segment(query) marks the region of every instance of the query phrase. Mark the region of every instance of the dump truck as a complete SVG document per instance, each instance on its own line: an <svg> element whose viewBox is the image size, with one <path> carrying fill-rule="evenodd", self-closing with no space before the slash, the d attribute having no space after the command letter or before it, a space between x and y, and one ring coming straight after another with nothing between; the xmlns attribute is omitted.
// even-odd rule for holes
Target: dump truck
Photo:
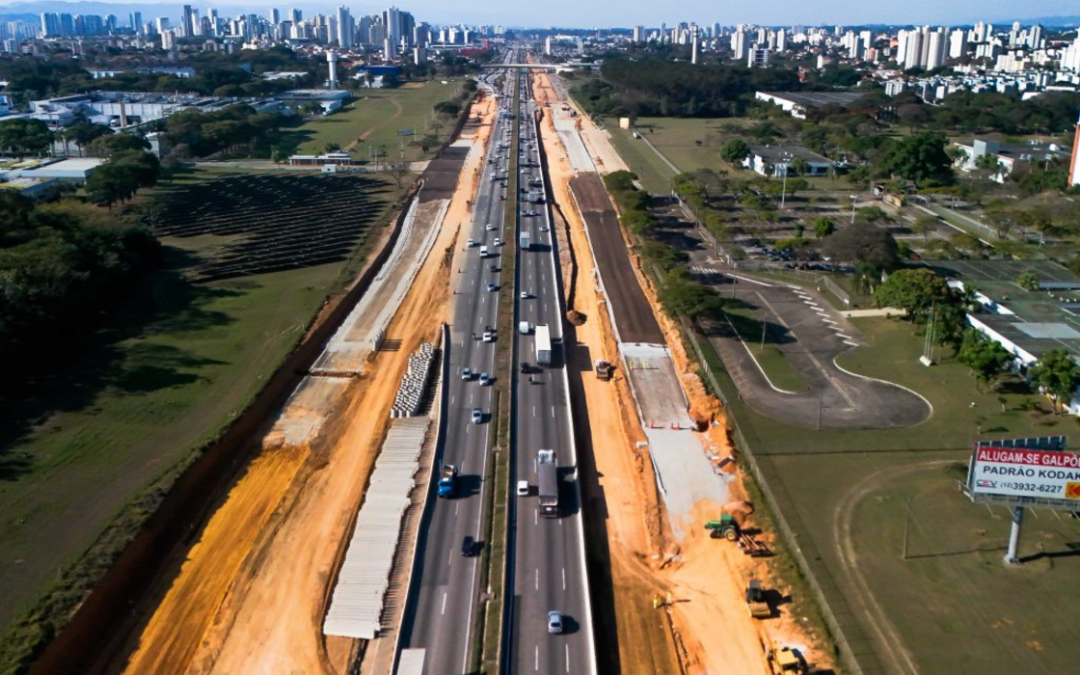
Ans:
<svg viewBox="0 0 1080 675"><path fill-rule="evenodd" d="M609 381L612 377L614 369L614 365L606 360L599 359L594 362L594 369L597 378L602 381Z"/></svg>
<svg viewBox="0 0 1080 675"><path fill-rule="evenodd" d="M538 488L540 515L547 517L558 517L558 483L556 457L555 450L549 449L538 450L537 460L538 472Z"/></svg>
<svg viewBox="0 0 1080 675"><path fill-rule="evenodd" d="M459 471L455 465L443 465L438 483L438 497L447 498L452 497L454 493L456 480Z"/></svg>
<svg viewBox="0 0 1080 675"><path fill-rule="evenodd" d="M535 333L534 337L535 345L535 361L540 365L550 365L552 362L552 348L549 325L535 325Z"/></svg>
<svg viewBox="0 0 1080 675"><path fill-rule="evenodd" d="M757 619L772 618L772 609L766 600L762 586L759 580L751 578L748 583L745 593L745 600L751 617Z"/></svg>
<svg viewBox="0 0 1080 675"><path fill-rule="evenodd" d="M531 237L530 233L526 231L522 231L519 236L519 248L523 251L530 250L531 242Z"/></svg>
<svg viewBox="0 0 1080 675"><path fill-rule="evenodd" d="M774 641L767 655L767 659L770 670L773 675L807 675L809 671L807 665L802 657L790 647L782 646Z"/></svg>

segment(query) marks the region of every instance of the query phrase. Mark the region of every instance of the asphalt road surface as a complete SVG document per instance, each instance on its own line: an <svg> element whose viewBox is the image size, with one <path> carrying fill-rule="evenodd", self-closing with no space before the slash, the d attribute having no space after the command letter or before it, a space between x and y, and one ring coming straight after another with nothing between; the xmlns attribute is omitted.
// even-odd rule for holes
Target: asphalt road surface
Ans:
<svg viewBox="0 0 1080 675"><path fill-rule="evenodd" d="M507 609L510 623L505 635L503 667L504 673L595 673L592 632L585 576L581 510L565 366L565 349L562 343L562 307L557 272L557 248L548 205L526 201L527 190L543 190L539 157L530 78L521 74L522 112L520 133L518 222L519 230L530 234L531 248L518 252L517 320L551 328L553 358L550 367L536 364L534 334L516 333L518 361L528 363L529 373L516 372L514 385L516 418L511 472L515 488L511 510L512 532L508 552L514 592ZM558 517L543 517L539 512L537 453L540 449L555 450L558 465L560 509ZM548 612L557 611L564 615L565 633L556 635L548 632ZM529 482L529 496L516 496L517 482Z"/></svg>
<svg viewBox="0 0 1080 675"><path fill-rule="evenodd" d="M489 459L488 434L491 410L491 387L480 385L478 372L494 373L495 343L480 340L486 326L496 326L498 292L514 292L509 286L489 292L488 283L500 284L499 263L501 250L493 242L508 235L502 231L505 205L505 180L493 180L487 159L501 153L497 163L505 169L508 151L497 147L512 120L500 117L495 123L476 198L470 237L476 242L466 255L454 300L450 347L448 353L450 378L446 385L446 395L450 397L446 441L436 461L437 467L448 463L458 467L459 476L454 497L437 500L419 534L418 547L421 552L413 575L420 580L417 595L405 614L401 631L402 648L426 648L425 675L455 675L467 672L474 613L478 606L479 556L463 556L462 547L466 535L480 541L480 519L483 491L489 488L482 481ZM483 422L473 423L472 412L476 407L483 411ZM469 367L477 375L463 381L462 370ZM480 259L480 246L487 246L490 253L487 259ZM513 81L513 75L505 77L506 94Z"/></svg>
<svg viewBox="0 0 1080 675"><path fill-rule="evenodd" d="M664 344L664 338L650 305L636 278L614 208L598 173L583 173L571 180L571 189L577 201L588 229L589 238L600 274L604 290L610 302L619 339L625 343Z"/></svg>

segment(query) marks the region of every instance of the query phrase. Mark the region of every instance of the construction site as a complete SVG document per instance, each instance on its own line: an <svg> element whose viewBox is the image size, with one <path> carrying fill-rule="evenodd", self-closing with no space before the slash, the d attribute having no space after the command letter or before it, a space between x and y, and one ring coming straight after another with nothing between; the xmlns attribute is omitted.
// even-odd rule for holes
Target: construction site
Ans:
<svg viewBox="0 0 1080 675"><path fill-rule="evenodd" d="M248 456L202 512L186 514L180 539L157 542L164 562L127 603L116 625L94 623L110 605L93 600L36 663L33 673L155 674L266 673L405 675L445 672L416 649L406 649L400 628L420 592L442 573L421 566L433 508L457 510L470 496L484 497L483 530L439 557L484 562L475 596L468 599L466 659L479 658L474 641L498 643L496 622L476 624L473 607L498 597L503 499L529 499L534 486L518 484L516 498L499 466L439 468L452 415L469 415L460 433L482 435L485 458L502 452L499 398L489 405L452 393L449 380L472 380L450 361L472 330L451 309L456 298L472 291L468 268L495 276L525 255L552 254L565 317L552 333L565 358L550 359L565 368L577 463L559 467L559 482L580 484L580 501L569 499L551 513L581 516L592 617L548 617L548 632L588 632L590 672L770 675L834 672L838 665L822 620L793 577L783 544L746 485L722 405L706 391L676 323L660 311L654 286L619 224L618 213L602 182L603 174L626 168L604 133L581 113L549 72L535 71L515 83L513 75L490 75L464 115L460 132L417 179L393 227L358 276L366 282L351 306L337 310L338 322L318 344L282 408L266 418ZM272 182L259 179L216 184L203 211L175 217L174 229L196 235L244 194L245 222L262 236L229 248L202 273L212 276L241 273L251 251L261 267L290 264L272 245L271 222L259 217ZM475 231L501 232L499 223L538 217L517 206L519 166L536 170L528 185L543 185L545 219L535 243L506 234L476 259ZM550 372L538 349L479 376L480 391L496 391L502 380L543 387ZM299 254L337 257L356 237L342 228L313 235L328 242ZM347 178L298 177L288 183L297 194L347 189ZM506 314L472 334L476 347L500 348ZM539 301L539 279L530 292L510 287L516 302ZM495 297L503 280L476 289L479 304ZM535 121L538 138L527 137L527 121ZM178 191L173 208L181 211L185 195Z"/></svg>

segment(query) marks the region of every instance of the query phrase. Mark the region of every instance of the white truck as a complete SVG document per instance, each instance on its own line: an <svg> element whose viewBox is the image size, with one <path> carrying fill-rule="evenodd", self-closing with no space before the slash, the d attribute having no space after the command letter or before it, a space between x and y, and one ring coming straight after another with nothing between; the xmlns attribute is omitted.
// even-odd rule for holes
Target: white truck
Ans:
<svg viewBox="0 0 1080 675"><path fill-rule="evenodd" d="M538 471L538 491L540 511L540 515L547 517L558 517L559 513L558 477L555 450L541 449L538 453L537 463Z"/></svg>
<svg viewBox="0 0 1080 675"><path fill-rule="evenodd" d="M530 233L526 231L521 231L519 237L519 248L524 251L530 250L531 242L531 237Z"/></svg>
<svg viewBox="0 0 1080 675"><path fill-rule="evenodd" d="M535 347L535 359L538 365L550 365L552 362L552 348L550 334L550 330L548 325L536 325L534 337Z"/></svg>

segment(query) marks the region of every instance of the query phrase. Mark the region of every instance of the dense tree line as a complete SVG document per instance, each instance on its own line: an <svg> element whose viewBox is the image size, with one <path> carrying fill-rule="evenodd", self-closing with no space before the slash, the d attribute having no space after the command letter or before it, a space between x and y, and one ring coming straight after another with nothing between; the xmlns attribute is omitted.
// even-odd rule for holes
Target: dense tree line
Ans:
<svg viewBox="0 0 1080 675"><path fill-rule="evenodd" d="M43 59L32 56L17 56L0 59L0 79L8 82L6 89L22 101L94 91L184 92L218 96L241 97L272 95L288 89L315 84L325 77L325 61L300 55L285 47L276 47L268 50L245 50L234 55L221 52L200 52L176 64L152 57L133 59L129 57L99 58L90 66L80 61L59 58ZM196 70L194 77L185 78L165 73L139 72L138 68L151 65L190 66ZM279 70L306 73L302 78L268 81L259 77L266 72ZM93 79L88 68L123 71L112 77Z"/></svg>
<svg viewBox="0 0 1080 675"><path fill-rule="evenodd" d="M274 137L287 120L279 113L257 113L250 105L234 104L213 112L207 113L189 109L168 117L164 125L166 143L181 160L190 157L204 157L215 153L249 145L257 140Z"/></svg>
<svg viewBox="0 0 1080 675"><path fill-rule="evenodd" d="M38 205L13 191L0 191L0 350L7 368L18 369L19 365L32 363L47 350L71 341L97 323L100 313L113 306L128 293L135 278L157 262L158 244L149 231L124 225L111 219L92 218L69 202Z"/></svg>
<svg viewBox="0 0 1080 675"><path fill-rule="evenodd" d="M795 71L772 69L754 69L733 65L693 65L689 63L653 59L640 61L616 59L604 62L601 71L603 82L584 86L579 99L588 102L592 114L629 114L642 116L725 117L743 115L758 90L792 90L800 87Z"/></svg>

